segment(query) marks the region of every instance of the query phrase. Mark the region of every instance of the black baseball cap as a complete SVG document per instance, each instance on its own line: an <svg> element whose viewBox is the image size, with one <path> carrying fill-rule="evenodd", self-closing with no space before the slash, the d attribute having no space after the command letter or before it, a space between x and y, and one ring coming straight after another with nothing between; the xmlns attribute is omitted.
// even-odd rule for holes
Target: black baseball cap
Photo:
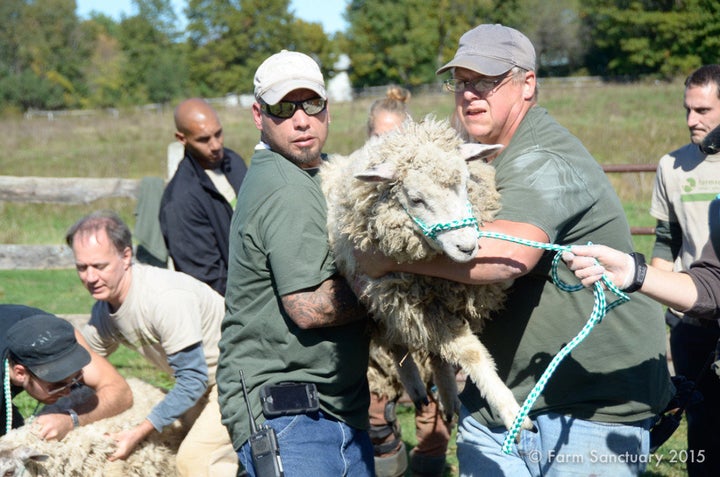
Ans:
<svg viewBox="0 0 720 477"><path fill-rule="evenodd" d="M27 367L34 375L43 380L51 383L61 381L78 372L92 360L87 350L78 343L73 325L67 321L50 314L38 314L24 318L15 324L7 330L6 337L8 350L17 362Z"/></svg>

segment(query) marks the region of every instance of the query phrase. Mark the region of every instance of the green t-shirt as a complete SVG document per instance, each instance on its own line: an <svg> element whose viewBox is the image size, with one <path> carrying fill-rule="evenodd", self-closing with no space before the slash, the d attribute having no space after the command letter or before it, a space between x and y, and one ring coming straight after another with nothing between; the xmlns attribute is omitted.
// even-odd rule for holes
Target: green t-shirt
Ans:
<svg viewBox="0 0 720 477"><path fill-rule="evenodd" d="M496 169L496 181L503 205L497 219L533 224L546 232L551 242L558 244L603 244L625 251L632 251L630 230L621 203L601 168L577 138L551 118L543 108L533 107L522 121L509 145L492 163ZM663 409L673 394L665 354L665 330L661 306L637 293L626 303L612 310L556 369L530 413L554 412L578 418L608 422L629 422L647 418ZM591 288L572 293L562 291L552 283L550 276L551 261L555 253L548 251L530 273L516 280L510 290L505 308L489 320L480 337L495 359L500 377L510 386L519 404L523 402L551 360L585 325L592 311L594 298ZM460 399L480 422L491 427L503 424L490 410L473 384L464 388ZM575 285L579 280L562 264L558 267L562 281ZM608 303L615 298L610 293Z"/></svg>
<svg viewBox="0 0 720 477"><path fill-rule="evenodd" d="M341 326L302 330L286 315L280 300L280 296L319 285L337 272L329 247L326 223L326 204L317 170L303 170L278 154L268 150L257 150L239 193L230 231L230 257L226 298L226 315L223 322L217 380L223 421L229 428L236 449L249 438L250 428L238 371L243 370L253 412L258 422L263 422L259 393L263 385L285 381L310 382L317 386L321 407L326 412L351 426L362 429L368 428L369 393L366 377L369 338L364 321Z"/></svg>

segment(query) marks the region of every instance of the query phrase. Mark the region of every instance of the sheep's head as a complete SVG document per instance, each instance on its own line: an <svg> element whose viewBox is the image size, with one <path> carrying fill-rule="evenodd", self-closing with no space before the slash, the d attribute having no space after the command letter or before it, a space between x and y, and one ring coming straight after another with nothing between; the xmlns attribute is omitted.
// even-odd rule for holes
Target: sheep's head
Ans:
<svg viewBox="0 0 720 477"><path fill-rule="evenodd" d="M378 190L376 209L379 217L376 225L380 239L401 229L412 229L417 243L407 243L408 248L420 243L433 250L445 254L454 261L461 262L469 261L476 255L478 247L477 222L473 216L467 193L469 174L465 161L483 158L499 150L500 145L463 144L446 122L438 122L426 119L423 123L405 123L402 129L389 135L373 147L377 154L370 153L368 162L365 169L355 173L354 177L365 182L377 184ZM385 209L395 209L402 208L407 213L391 215L396 219L393 223L382 223Z"/></svg>
<svg viewBox="0 0 720 477"><path fill-rule="evenodd" d="M26 447L18 447L14 449L7 448L0 450L0 477L18 477L22 475L34 476L39 475L41 470L38 463L47 460L48 456L37 452L33 449ZM29 474L24 473L27 470Z"/></svg>

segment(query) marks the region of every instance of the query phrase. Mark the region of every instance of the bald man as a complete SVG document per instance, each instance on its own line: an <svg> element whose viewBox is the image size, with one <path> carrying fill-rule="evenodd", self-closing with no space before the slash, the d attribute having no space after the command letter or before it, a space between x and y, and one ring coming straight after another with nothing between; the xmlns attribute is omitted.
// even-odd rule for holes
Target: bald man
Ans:
<svg viewBox="0 0 720 477"><path fill-rule="evenodd" d="M184 147L184 156L171 180L165 188L160 205L159 220L165 243L176 270L186 273L206 283L224 296L227 278L228 254L228 233L238 191L247 170L246 164L240 156L223 145L223 128L216 111L204 100L197 98L183 100L175 109L174 116L176 128L175 137Z"/></svg>

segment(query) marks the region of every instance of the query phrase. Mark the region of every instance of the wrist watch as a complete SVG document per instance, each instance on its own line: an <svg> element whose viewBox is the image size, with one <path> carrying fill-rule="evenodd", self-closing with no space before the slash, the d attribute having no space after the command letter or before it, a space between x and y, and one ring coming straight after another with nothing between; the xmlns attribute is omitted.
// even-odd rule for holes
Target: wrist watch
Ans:
<svg viewBox="0 0 720 477"><path fill-rule="evenodd" d="M69 408L66 412L70 415L73 425L74 429L80 426L79 419L78 415L75 410Z"/></svg>
<svg viewBox="0 0 720 477"><path fill-rule="evenodd" d="M635 252L628 254L633 258L635 265L633 280L631 284L626 288L622 290L627 293L631 293L636 291L640 289L644 283L647 272L647 266L644 255L642 253Z"/></svg>

